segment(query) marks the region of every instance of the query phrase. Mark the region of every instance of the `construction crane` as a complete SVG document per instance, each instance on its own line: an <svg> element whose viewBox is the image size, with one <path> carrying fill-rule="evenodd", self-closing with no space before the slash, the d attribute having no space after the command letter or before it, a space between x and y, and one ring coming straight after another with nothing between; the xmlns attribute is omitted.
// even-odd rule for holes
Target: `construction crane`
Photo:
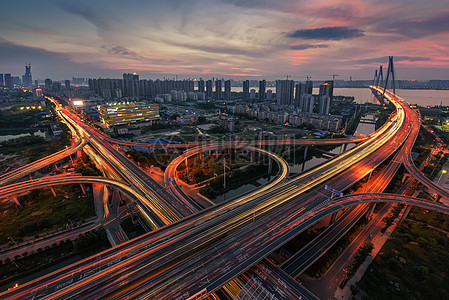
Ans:
<svg viewBox="0 0 449 300"><path fill-rule="evenodd" d="M318 74L321 76L332 76L332 80L335 81L335 78L339 76L338 74L334 73L332 74Z"/></svg>

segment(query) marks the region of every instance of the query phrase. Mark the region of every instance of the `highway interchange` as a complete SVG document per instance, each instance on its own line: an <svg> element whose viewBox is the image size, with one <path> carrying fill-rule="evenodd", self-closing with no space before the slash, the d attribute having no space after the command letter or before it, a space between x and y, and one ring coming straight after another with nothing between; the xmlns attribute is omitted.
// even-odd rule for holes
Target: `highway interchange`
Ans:
<svg viewBox="0 0 449 300"><path fill-rule="evenodd" d="M178 213L182 203L188 208L188 203L162 199L161 193L153 191L153 187L139 178L140 174L123 161L111 146L94 138L94 133L76 121L72 124L80 131L84 129L90 143L112 163L125 178L132 177L128 183L133 190L140 190L145 198L140 200L166 225L157 230L27 284L9 292L6 296L16 299L47 297L51 299L59 299L103 297L122 298L186 299L212 292L265 257L272 251L326 215L353 205L367 202L394 201L429 207L447 213L446 208L438 204L394 195L354 195L329 201L323 187L325 183L342 191L365 176L389 157L416 133L416 125L410 108L390 94L386 94L395 105L397 110L384 126L354 148L315 169L304 173L288 181L279 181L274 185L261 190L193 214L188 212ZM74 121L75 117L66 110L66 115ZM134 174L128 172L131 168Z"/></svg>

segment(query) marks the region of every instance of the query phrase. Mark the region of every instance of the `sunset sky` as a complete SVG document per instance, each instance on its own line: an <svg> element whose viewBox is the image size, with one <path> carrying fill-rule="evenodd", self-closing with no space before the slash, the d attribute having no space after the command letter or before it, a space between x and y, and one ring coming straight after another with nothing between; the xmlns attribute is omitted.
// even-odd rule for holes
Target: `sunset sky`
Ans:
<svg viewBox="0 0 449 300"><path fill-rule="evenodd" d="M394 54L398 79L449 79L449 6L447 0L377 0L373 1L341 0L296 1L284 0L171 0L156 1L136 0L121 1L111 0L43 0L35 1L2 1L0 12L0 73L23 74L25 62L31 62L34 79L41 78L65 79L74 77L104 77L119 78L123 72L137 72L143 78L179 77L184 78L210 78L214 76L238 79L248 78L272 80L289 76L296 80L304 80L307 75L315 79L330 79L333 72L339 74L338 79L369 79L373 77L375 68L387 62L387 56Z"/></svg>

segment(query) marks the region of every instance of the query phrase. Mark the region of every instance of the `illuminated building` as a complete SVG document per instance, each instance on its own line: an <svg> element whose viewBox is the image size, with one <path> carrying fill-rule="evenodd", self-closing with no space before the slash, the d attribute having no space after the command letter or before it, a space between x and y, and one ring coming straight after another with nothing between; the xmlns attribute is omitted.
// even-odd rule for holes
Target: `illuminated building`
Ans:
<svg viewBox="0 0 449 300"><path fill-rule="evenodd" d="M104 123L108 126L114 126L118 125L134 123L139 122L146 122L155 120L159 120L160 116L159 111L159 104L151 104L139 102L133 102L131 103L122 103L102 105L99 107L100 117Z"/></svg>

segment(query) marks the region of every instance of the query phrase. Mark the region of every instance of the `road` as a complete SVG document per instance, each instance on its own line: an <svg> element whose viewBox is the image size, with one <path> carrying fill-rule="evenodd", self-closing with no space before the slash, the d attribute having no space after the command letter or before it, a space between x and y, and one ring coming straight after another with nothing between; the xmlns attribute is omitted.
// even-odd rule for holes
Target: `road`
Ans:
<svg viewBox="0 0 449 300"><path fill-rule="evenodd" d="M422 200L388 195L360 195L327 201L328 195L321 192L325 183L339 189L344 189L367 175L372 169L380 164L399 148L408 136L411 126L405 105L392 99L398 110L383 127L370 136L368 140L330 161L287 182L282 183L275 189L266 191L261 195L245 196L199 212L194 216L188 217L74 265L68 267L9 292L12 297L50 296L61 299L103 297L107 296L113 298L132 297L179 299L188 298L198 293L205 294L212 292L231 279L263 258L276 248L327 215L350 206L372 201L401 201L447 212L447 208L439 204L422 202Z"/></svg>
<svg viewBox="0 0 449 300"><path fill-rule="evenodd" d="M203 145L186 150L183 154L174 159L167 167L164 174L164 182L168 182L168 186L174 194L185 201L189 201L190 198L185 194L177 183L176 170L183 161L191 157L199 154L203 152L218 150L223 148L223 143L210 143L212 144ZM239 149L242 147L250 151L258 152L269 157L277 163L279 168L278 175L273 181L251 192L252 194L261 193L274 187L284 180L289 175L289 165L283 158L278 155L263 149L241 144L234 144L231 149Z"/></svg>
<svg viewBox="0 0 449 300"><path fill-rule="evenodd" d="M369 207L366 203L359 206L352 208L343 214L335 223L331 224L328 228L299 251L280 266L286 273L295 278L303 272L323 255L355 225L361 217L367 213ZM365 191L369 193L378 193L383 192L402 164L402 160L405 155L405 144L392 159L385 168L371 178L371 175L365 187Z"/></svg>

